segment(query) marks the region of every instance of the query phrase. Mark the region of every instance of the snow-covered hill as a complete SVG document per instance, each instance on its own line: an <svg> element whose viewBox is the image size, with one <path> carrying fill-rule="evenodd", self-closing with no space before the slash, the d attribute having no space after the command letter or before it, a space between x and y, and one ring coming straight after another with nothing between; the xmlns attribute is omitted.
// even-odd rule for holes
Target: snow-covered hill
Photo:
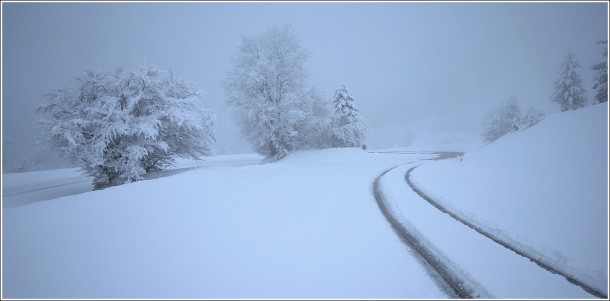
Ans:
<svg viewBox="0 0 610 301"><path fill-rule="evenodd" d="M427 163L415 169L412 174L412 181L429 195L470 221L496 234L593 287L607 294L608 256L608 105L605 103L549 116L537 125L505 136L490 144L466 153L462 158Z"/></svg>

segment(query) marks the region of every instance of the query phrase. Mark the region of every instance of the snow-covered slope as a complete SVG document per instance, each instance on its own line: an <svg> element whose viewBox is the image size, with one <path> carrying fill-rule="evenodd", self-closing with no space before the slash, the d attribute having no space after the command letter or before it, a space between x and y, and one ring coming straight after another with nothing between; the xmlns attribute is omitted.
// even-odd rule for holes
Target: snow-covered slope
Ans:
<svg viewBox="0 0 610 301"><path fill-rule="evenodd" d="M427 163L415 169L412 174L412 181L429 195L467 219L513 243L591 286L607 293L608 255L608 107L606 103L550 116L531 128L507 135L488 145L466 153L462 158Z"/></svg>

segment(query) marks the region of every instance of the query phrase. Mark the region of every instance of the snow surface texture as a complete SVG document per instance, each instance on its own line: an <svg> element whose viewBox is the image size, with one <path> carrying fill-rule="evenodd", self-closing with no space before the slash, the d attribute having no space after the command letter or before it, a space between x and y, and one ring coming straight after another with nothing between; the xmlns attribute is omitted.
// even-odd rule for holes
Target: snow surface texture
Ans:
<svg viewBox="0 0 610 301"><path fill-rule="evenodd" d="M531 128L507 135L488 145L467 153L462 158L435 162L417 167L412 174L412 181L426 193L450 209L479 226L494 233L570 275L606 294L608 285L608 185L608 142L607 137L608 107L606 103L550 116Z"/></svg>
<svg viewBox="0 0 610 301"><path fill-rule="evenodd" d="M430 154L370 154L354 148L298 152L272 164L227 167L222 165L193 169L178 174L30 204L3 210L4 265L3 292L5 298L407 298L446 298L427 272L396 237L379 211L371 192L371 182L384 170L401 163L434 157ZM239 161L241 156L225 156L227 160Z"/></svg>
<svg viewBox="0 0 610 301"><path fill-rule="evenodd" d="M469 152L460 159L433 162L425 160L435 157L430 148L415 147L365 151L356 148L300 151L272 164L258 164L262 158L255 155L207 157L205 163L182 161L178 169L153 175L147 180L98 191L87 189L80 194L6 208L7 202L17 195L3 195L3 297L7 298L404 298L447 298L412 253L396 237L378 209L372 194L372 181L385 170L400 165L382 177L379 185L391 211L458 275L462 275L482 296L506 298L594 298L588 293L452 219L426 202L408 187L403 177L409 168L425 163L414 170L412 179L425 192L468 219L549 260L595 287L607 285L607 140L595 138L607 137L607 103L551 116L531 128L506 135L493 143ZM55 180L49 172L3 175L3 194L22 185ZM47 193L70 194L67 185L46 189ZM74 176L75 170L58 170L64 181ZM18 196L34 195L37 191L26 191Z"/></svg>
<svg viewBox="0 0 610 301"><path fill-rule="evenodd" d="M390 211L408 230L416 234L428 249L451 269L452 273L460 276L475 292L479 296L484 298L596 298L579 287L569 283L565 278L551 273L541 268L527 259L507 249L459 222L431 205L405 185L404 174L416 164L409 164L395 169L387 173L381 180L380 184Z"/></svg>
<svg viewBox="0 0 610 301"><path fill-rule="evenodd" d="M2 179L2 208L8 208L22 206L32 203L56 198L71 195L92 191L93 185L93 177L83 175L79 168L67 168L62 169L43 171L3 174ZM200 160L193 160L180 158L176 158L173 169L165 171L157 171L146 174L144 178L151 179L172 175L192 169L222 165L225 166L237 166L254 164L262 160L261 155L251 154L252 155L228 156L223 155L210 157Z"/></svg>

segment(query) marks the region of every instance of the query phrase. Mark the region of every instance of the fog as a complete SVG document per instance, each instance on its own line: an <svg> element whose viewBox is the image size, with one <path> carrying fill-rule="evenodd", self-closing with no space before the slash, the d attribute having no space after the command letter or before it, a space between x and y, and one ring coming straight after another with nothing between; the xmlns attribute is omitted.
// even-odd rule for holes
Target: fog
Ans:
<svg viewBox="0 0 610 301"><path fill-rule="evenodd" d="M362 114L373 129L366 141L370 148L404 146L433 133L451 132L478 135L483 114L515 93L523 110L531 106L549 114L560 111L549 99L559 66L570 47L576 54L588 98L592 99L593 72L590 66L603 60L603 46L595 43L608 37L608 6L606 2L586 3L370 3L2 3L2 116L3 166L11 167L40 153L36 145L35 109L44 101L43 93L51 89L67 86L88 67L110 71L120 66L132 70L145 63L172 70L176 77L193 80L205 93L204 104L218 115L216 153L240 153L252 151L240 134L225 103L222 83L232 65L231 59L237 52L241 37L260 34L272 26L290 23L298 34L302 47L308 51L309 84L322 90L329 99L342 82L348 86Z"/></svg>

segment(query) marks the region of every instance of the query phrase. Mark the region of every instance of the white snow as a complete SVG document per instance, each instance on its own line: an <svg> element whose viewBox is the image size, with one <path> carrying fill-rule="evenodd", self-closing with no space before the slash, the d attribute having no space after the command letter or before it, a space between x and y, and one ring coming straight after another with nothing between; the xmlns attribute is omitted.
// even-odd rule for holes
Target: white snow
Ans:
<svg viewBox="0 0 610 301"><path fill-rule="evenodd" d="M487 238L438 210L424 200L405 185L404 176L408 169L417 164L410 164L394 169L382 178L381 186L388 201L389 208L401 223L408 229L415 232L434 253L444 259L448 266L452 266L455 273L468 280L478 294L483 298L595 298L578 287L574 286L562 277L549 273L527 259L518 255Z"/></svg>
<svg viewBox="0 0 610 301"><path fill-rule="evenodd" d="M295 153L277 163L234 167L195 168L178 174L35 203L3 210L3 297L52 298L402 298L414 296L422 298L445 298L421 266L396 237L378 209L371 192L371 182L383 170L405 161L431 157L431 155L370 154L358 149L330 149ZM241 156L233 156L233 160L240 161Z"/></svg>
<svg viewBox="0 0 610 301"><path fill-rule="evenodd" d="M515 298L594 298L588 292L488 239L431 206L408 187L403 177L408 169L416 165L412 178L424 191L464 217L607 294L608 261L607 144L607 103L550 116L528 129L505 136L490 144L473 149L473 143L457 143L364 151L358 148L299 151L271 164L258 155L232 155L211 157L201 161L180 160L176 169L148 175L146 180L91 192L90 178L82 177L75 169L3 175L2 250L2 298L447 298L409 248L401 243L377 207L372 191L373 180L385 170L398 165L381 179L380 184L390 210L456 273L468 281L482 297ZM447 151L472 149L461 158L433 162L435 150ZM78 183L69 183L75 178L84 180ZM433 137L435 141L452 141Z"/></svg>
<svg viewBox="0 0 610 301"><path fill-rule="evenodd" d="M510 241L561 270L602 291L607 294L608 254L608 161L607 103L552 115L531 128L505 136L495 142L465 154L462 159L443 160L422 165L413 171L413 181L425 192L472 222Z"/></svg>

